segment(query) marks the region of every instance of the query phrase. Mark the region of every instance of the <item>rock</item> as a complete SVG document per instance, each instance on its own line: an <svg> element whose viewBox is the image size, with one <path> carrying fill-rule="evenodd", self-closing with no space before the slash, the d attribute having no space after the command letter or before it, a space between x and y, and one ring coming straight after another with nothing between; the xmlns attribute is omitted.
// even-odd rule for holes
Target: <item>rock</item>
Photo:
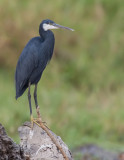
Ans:
<svg viewBox="0 0 124 160"><path fill-rule="evenodd" d="M24 151L24 155L28 158L32 160L64 160L63 156L51 139L43 129L38 126L39 125L34 124L33 131L30 126L30 122L25 122L23 126L19 127L18 132L19 130L20 140L21 138L20 144ZM57 141L60 145L66 154L69 160L72 160L71 152L69 150L67 146L58 135L57 137L53 132L49 130L53 136Z"/></svg>
<svg viewBox="0 0 124 160"><path fill-rule="evenodd" d="M14 142L13 141L10 137L8 137L3 126L2 125L1 123L0 125L0 160L23 160L25 159L23 153L23 151L19 145Z"/></svg>

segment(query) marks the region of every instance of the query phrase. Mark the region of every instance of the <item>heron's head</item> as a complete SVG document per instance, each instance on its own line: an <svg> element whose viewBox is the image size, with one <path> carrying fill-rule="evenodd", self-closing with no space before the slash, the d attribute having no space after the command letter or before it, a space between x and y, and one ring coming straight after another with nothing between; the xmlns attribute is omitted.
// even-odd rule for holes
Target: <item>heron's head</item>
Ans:
<svg viewBox="0 0 124 160"><path fill-rule="evenodd" d="M47 19L48 20L43 20L41 24L44 31L46 31L52 29L57 29L61 28L66 29L73 31L75 31L73 29L59 25L60 24L57 24L51 20Z"/></svg>

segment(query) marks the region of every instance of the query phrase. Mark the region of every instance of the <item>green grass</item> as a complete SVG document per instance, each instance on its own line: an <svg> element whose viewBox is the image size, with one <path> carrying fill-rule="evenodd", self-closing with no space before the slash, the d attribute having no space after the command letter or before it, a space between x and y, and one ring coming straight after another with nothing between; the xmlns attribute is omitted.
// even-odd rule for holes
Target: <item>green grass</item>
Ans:
<svg viewBox="0 0 124 160"><path fill-rule="evenodd" d="M63 140L72 148L75 146L87 143L92 143L99 144L104 147L111 148L118 150L123 149L123 143L124 139L123 134L123 128L124 116L123 107L124 103L123 96L123 90L122 88L115 93L110 93L107 91L99 91L86 94L83 90L77 89L71 86L66 86L65 82L61 80L62 77L57 75L57 71L54 71L57 79L56 83L51 79L54 79L53 73L49 73L49 69L52 64L50 64L46 70L41 81L40 82L38 88L38 96L40 108L43 118L54 132L62 137ZM0 121L7 129L8 134L14 138L17 142L19 141L18 136L17 129L19 125L26 121L30 120L29 110L27 96L27 92L20 98L16 102L15 98L13 73L7 70L0 70L0 86L1 90L0 95L0 104L1 108ZM35 112L34 101L33 104L33 111L35 117L36 115L36 110Z"/></svg>
<svg viewBox="0 0 124 160"><path fill-rule="evenodd" d="M57 134L61 136L64 141L72 148L78 145L89 143L94 143L109 148L113 148L117 150L123 150L124 140L123 132L124 134L124 97L123 99L124 91L124 73L124 53L124 40L123 36L124 30L124 24L123 22L124 16L123 12L124 8L124 2L121 0L116 1L102 0L57 1L56 0L54 6L52 1L46 0L45 1L37 0L36 2L32 1L15 1L0 0L1 9L0 12L1 27L0 34L1 34L0 41L0 95L0 122L4 125L10 135L19 143L17 128L25 121L30 119L28 101L26 92L18 101L15 100L14 79L14 70L18 58L24 46L31 37L38 35L38 26L42 19L48 18L54 20L55 22L75 29L75 32L70 32L62 30L54 31L56 39L55 49L53 59L46 69L38 86L38 96L40 108L43 118L47 122L49 127ZM35 108L33 103L33 111L35 117L36 115Z"/></svg>

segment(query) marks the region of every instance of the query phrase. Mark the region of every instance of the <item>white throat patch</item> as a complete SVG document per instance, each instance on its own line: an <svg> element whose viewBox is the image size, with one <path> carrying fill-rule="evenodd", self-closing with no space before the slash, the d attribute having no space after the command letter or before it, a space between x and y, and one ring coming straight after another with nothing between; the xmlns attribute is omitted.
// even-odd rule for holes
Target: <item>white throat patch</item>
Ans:
<svg viewBox="0 0 124 160"><path fill-rule="evenodd" d="M44 23L43 26L44 31L46 31L50 29L57 29L59 28L52 25Z"/></svg>

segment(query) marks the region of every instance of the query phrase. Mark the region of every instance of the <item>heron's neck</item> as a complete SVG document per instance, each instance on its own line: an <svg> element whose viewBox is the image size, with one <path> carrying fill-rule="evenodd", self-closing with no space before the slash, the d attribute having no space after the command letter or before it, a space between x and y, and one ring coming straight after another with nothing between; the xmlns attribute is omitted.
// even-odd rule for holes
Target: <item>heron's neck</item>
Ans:
<svg viewBox="0 0 124 160"><path fill-rule="evenodd" d="M54 37L54 35L52 31L50 30L46 31L42 30L44 29L40 27L39 29L39 33L41 37L45 40L52 39L50 38Z"/></svg>
<svg viewBox="0 0 124 160"><path fill-rule="evenodd" d="M49 59L51 59L53 52L55 40L53 32L51 30L45 31L42 29L41 31L39 28L39 33L42 39L43 39L44 47L45 49L45 47L51 52L48 52L49 56Z"/></svg>

